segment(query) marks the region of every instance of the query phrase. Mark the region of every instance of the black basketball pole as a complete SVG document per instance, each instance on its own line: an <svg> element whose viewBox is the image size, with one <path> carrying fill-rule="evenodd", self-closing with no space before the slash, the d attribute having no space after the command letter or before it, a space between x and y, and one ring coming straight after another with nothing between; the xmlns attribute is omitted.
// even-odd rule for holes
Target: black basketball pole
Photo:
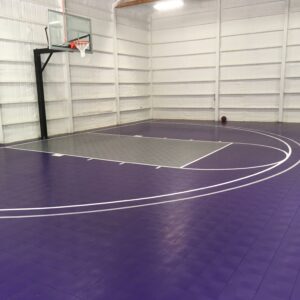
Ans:
<svg viewBox="0 0 300 300"><path fill-rule="evenodd" d="M35 71L36 77L37 91L38 103L39 113L40 125L41 135L41 139L48 139L47 123L46 112L45 104L44 91L43 81L42 66L40 49L35 49L34 52Z"/></svg>
<svg viewBox="0 0 300 300"><path fill-rule="evenodd" d="M35 74L36 74L37 94L38 99L39 117L40 124L41 138L43 140L48 138L47 122L46 111L45 101L44 90L43 76L43 72L51 57L55 52L62 52L58 50L52 50L48 48L44 48L42 49L34 49ZM44 64L45 65L42 65L41 56L43 54L49 54L49 55L47 59Z"/></svg>

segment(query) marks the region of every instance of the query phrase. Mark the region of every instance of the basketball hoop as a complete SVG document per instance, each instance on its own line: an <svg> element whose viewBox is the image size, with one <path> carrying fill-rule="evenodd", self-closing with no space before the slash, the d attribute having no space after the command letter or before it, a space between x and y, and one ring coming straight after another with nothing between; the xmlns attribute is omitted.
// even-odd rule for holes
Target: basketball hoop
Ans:
<svg viewBox="0 0 300 300"><path fill-rule="evenodd" d="M90 44L90 42L89 41L81 40L75 40L70 43L70 47L73 49L77 48L80 52L82 58L85 57L85 53L88 48Z"/></svg>

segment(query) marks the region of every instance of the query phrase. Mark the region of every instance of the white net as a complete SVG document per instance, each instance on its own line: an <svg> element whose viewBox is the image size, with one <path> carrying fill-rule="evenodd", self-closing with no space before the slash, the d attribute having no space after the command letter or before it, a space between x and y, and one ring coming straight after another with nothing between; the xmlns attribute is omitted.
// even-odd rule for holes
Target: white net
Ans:
<svg viewBox="0 0 300 300"><path fill-rule="evenodd" d="M80 51L81 57L85 57L86 53L86 51L88 48L90 44L88 41L81 41L79 40L74 42L76 48Z"/></svg>

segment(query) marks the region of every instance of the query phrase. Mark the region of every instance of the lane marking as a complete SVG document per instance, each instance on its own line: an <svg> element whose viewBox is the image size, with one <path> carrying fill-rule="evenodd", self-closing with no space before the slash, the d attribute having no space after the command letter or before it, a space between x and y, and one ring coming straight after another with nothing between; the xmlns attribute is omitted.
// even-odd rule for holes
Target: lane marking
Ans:
<svg viewBox="0 0 300 300"><path fill-rule="evenodd" d="M72 205L59 206L45 207L21 208L0 209L0 212L11 211L20 211L43 210L50 210L59 209L74 208L83 207L96 206L119 203L128 202L143 201L153 199L162 198L195 192L213 188L230 184L237 182L257 176L269 171L279 166L289 159L292 153L292 150L289 144L279 138L273 137L267 134L258 132L258 134L265 135L275 139L282 142L288 147L289 151L287 156L281 161L275 165L256 173L243 177L242 177L229 181L213 185L194 189L166 194L137 198L121 200L93 203L82 204ZM300 145L295 141L289 138L289 140L293 141L296 145Z"/></svg>
<svg viewBox="0 0 300 300"><path fill-rule="evenodd" d="M249 145L253 146L262 147L273 149L284 153L287 154L287 153L285 150L272 146L260 144L251 143L247 143L230 141L224 141L204 140L199 140L191 139L187 140L185 139L169 138L165 137L163 138L159 137L145 136L139 136L145 139L152 139L165 140L165 139L177 141L195 142L212 143L219 143L226 144L228 143L240 145ZM107 135L118 136L131 137L137 137L135 136L123 134L119 134L101 133L86 133L88 134ZM237 130L242 130L244 129L237 128Z"/></svg>
<svg viewBox="0 0 300 300"><path fill-rule="evenodd" d="M210 153L199 158L194 160L194 161L188 163L180 167L180 168L184 168L194 163L199 161L212 155L232 145L232 143L230 144L228 144L214 151L213 151Z"/></svg>
<svg viewBox="0 0 300 300"><path fill-rule="evenodd" d="M163 165L161 167L172 169L180 170L195 171L233 171L246 170L257 169L272 166L281 162L282 161L278 161L273 163L263 165L246 167L228 168L208 169L210 168L187 168L181 169L183 168L178 167ZM99 158L84 156L69 154L64 154L65 157L72 157L85 159L89 159L99 161L113 162L118 163L122 163L123 161L116 160L110 159ZM53 154L53 152L44 151L40 150L24 149L11 147L7 147L7 149L12 149L12 150L33 152L40 153ZM131 161L127 161L123 163L125 163L134 165L138 165L152 167L158 165L153 164L149 164L138 162ZM285 157L289 154L285 152Z"/></svg>
<svg viewBox="0 0 300 300"><path fill-rule="evenodd" d="M227 168L218 168L214 169L206 168L184 168L185 170L198 171L233 171L246 170L257 169L272 166L276 164L281 161L278 161L273 163L262 165L245 167ZM65 156L75 157L89 159L89 158L100 161L117 162L117 163L124 162L118 160L99 158L64 153ZM235 144L252 145L254 146L270 148L282 152L287 156L287 152L279 148L271 146L257 144L243 143L239 143L229 142ZM28 151L35 152L52 154L53 152L39 150L23 149L15 148L25 144L19 144L21 145L7 146L6 148L10 149ZM57 139L68 138L77 135L89 134L106 135L121 136L116 134L102 133L84 132L86 133L81 133L67 136L63 136L52 139ZM137 165L148 166L152 167L157 165L153 164L150 164L133 161L126 161L126 163ZM259 133L259 131L255 131L242 128L237 128L231 127L231 129L235 130L245 131L249 131L253 133ZM190 142L218 143L220 142L215 141L210 141L194 140ZM166 166L161 167L167 168L178 169L182 169L182 167ZM172 140L184 142L188 142L187 140L170 138ZM158 137L142 137L148 139L163 139ZM121 135L126 136L133 138L135 138L130 135ZM33 143L39 143L42 141L36 141ZM181 123L173 123L176 124L183 124ZM127 125L132 126L137 124ZM214 127L220 127L219 125ZM193 125L198 125L196 124L190 124ZM212 127L214 126L206 125ZM221 143L226 143L225 141Z"/></svg>
<svg viewBox="0 0 300 300"><path fill-rule="evenodd" d="M254 146L270 148L276 150L280 151L286 154L287 153L286 151L276 147L267 145L251 143L247 143L231 141L222 141L206 140L202 140L188 139L190 140L184 139L173 138L163 137L164 138L160 137L145 136L141 136L142 138L147 139L156 139L165 140L165 139L177 141L183 141L190 142L188 141L194 142L213 143L221 143L223 144L228 143L240 145L250 145ZM124 134L120 134L100 133L86 133L88 134L107 135L118 136L131 137L135 137L135 136Z"/></svg>
<svg viewBox="0 0 300 300"><path fill-rule="evenodd" d="M235 130L248 131L254 133L259 133L259 130L255 131L250 129L245 128L233 127L227 126L227 127L216 125L202 124L178 122L174 122L170 121L166 122L161 122L153 120L147 120L143 121L135 122L128 124L120 125L117 127L113 126L103 129L103 131L112 129L113 128L134 126L140 124L146 123L153 124L171 124L199 126L230 129ZM281 161L279 161L272 163L263 165L246 167L228 168L208 169L210 168L185 168L185 170L196 171L235 171L244 170L257 169L275 165L275 164ZM3 147L10 149L28 151L35 152L52 154L52 152L24 149L15 148L15 146L20 146L39 142L47 142L48 140L42 141L33 141L25 143L9 146ZM48 139L51 140L69 138L69 137L87 134L100 134L115 135L117 134L102 133L98 133L95 131L88 131L84 132L76 133L70 135L66 135L50 138ZM265 145L255 144L248 144L251 145L255 145L263 147L267 147L275 149L284 153L287 155L287 152L281 149L274 147ZM151 164L147 164L136 162L129 161L128 164L133 164L145 166L150 166L152 167L156 165ZM117 160L113 160L96 158L91 158L99 161L121 162ZM90 158L92 157L82 156L76 155L64 154L66 156L82 158ZM215 141L195 140L197 141L217 143ZM162 166L168 168L180 169L180 167ZM145 138L162 139L157 137L143 137ZM172 139L174 140L187 141L180 139ZM235 143L238 144L243 144L247 145L247 143ZM94 129L100 132L102 130ZM123 135L126 136L133 137L130 135Z"/></svg>

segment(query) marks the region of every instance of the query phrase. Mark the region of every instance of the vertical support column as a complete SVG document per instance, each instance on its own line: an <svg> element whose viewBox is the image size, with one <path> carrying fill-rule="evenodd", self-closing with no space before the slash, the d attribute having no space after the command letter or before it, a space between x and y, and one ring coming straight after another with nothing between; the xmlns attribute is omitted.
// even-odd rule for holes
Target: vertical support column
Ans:
<svg viewBox="0 0 300 300"><path fill-rule="evenodd" d="M2 119L2 106L0 103L0 144L4 144L5 143L4 138L3 126Z"/></svg>
<svg viewBox="0 0 300 300"><path fill-rule="evenodd" d="M219 117L220 96L220 62L221 42L221 0L217 0L217 14L216 27L217 25L216 32L216 71L215 92L215 112L214 117L215 121L218 121Z"/></svg>
<svg viewBox="0 0 300 300"><path fill-rule="evenodd" d="M68 120L69 133L74 133L73 111L72 92L71 87L70 68L69 55L68 51L66 54L65 52L65 74L67 93L67 102Z"/></svg>
<svg viewBox="0 0 300 300"><path fill-rule="evenodd" d="M280 89L279 108L278 115L278 120L279 122L283 122L284 98L285 96L285 85L286 79L285 81L286 71L286 64L287 52L288 32L289 23L290 5L290 0L285 0L284 22L283 35L282 49L281 66L280 87Z"/></svg>
<svg viewBox="0 0 300 300"><path fill-rule="evenodd" d="M150 54L150 63L149 61L150 67L149 65L150 69L149 79L150 81L150 119L153 119L153 83L153 59L152 42L152 16L150 16L149 28L150 36Z"/></svg>
<svg viewBox="0 0 300 300"><path fill-rule="evenodd" d="M117 19L115 6L113 6L112 13L113 13L112 18L113 16L113 35L114 55L114 63L115 83L115 88L116 104L117 124L119 124L121 123L120 116L120 97L119 78L119 65L118 50L118 46L117 27Z"/></svg>
<svg viewBox="0 0 300 300"><path fill-rule="evenodd" d="M67 51L65 54L65 75L67 94L67 103L68 123L68 129L69 133L73 133L74 131L73 109L72 95L71 84L70 67L70 63L69 54ZM61 4L62 8L62 12L64 13L68 10L67 5L68 4L66 0L62 0ZM65 40L67 40L67 34L65 31ZM64 28L66 32L66 30L67 26L65 23ZM66 22L66 18L64 16L64 22Z"/></svg>
<svg viewBox="0 0 300 300"><path fill-rule="evenodd" d="M41 59L41 52L39 52L39 49L35 49L34 52L35 71L36 77L37 91L38 101L39 115L40 123L41 135L41 139L48 139L47 122L45 105L44 90L43 81L43 77L42 73L43 71Z"/></svg>

